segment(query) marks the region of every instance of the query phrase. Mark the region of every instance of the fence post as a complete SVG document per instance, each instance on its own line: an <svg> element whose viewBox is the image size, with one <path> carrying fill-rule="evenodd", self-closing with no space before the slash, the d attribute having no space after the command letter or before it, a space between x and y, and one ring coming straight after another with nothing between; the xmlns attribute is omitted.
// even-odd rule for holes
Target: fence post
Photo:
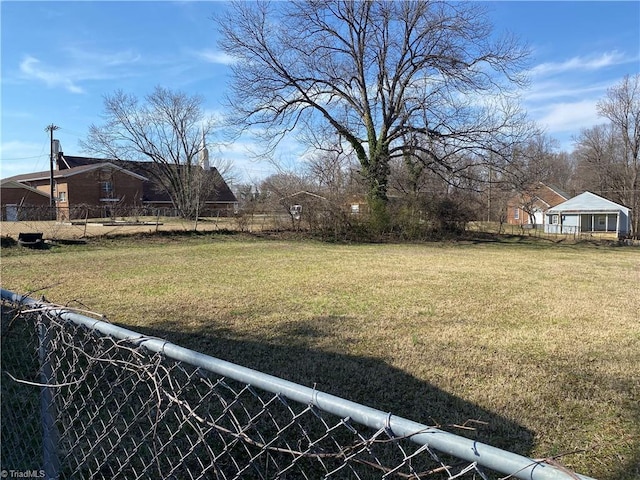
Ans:
<svg viewBox="0 0 640 480"><path fill-rule="evenodd" d="M39 316L38 327L39 348L40 376L42 385L40 399L42 430L43 466L44 473L47 480L57 479L59 474L59 466L58 449L59 437L56 425L57 414L56 407L54 400L54 388L47 385L55 385L55 374L51 364L52 337L51 326L45 312Z"/></svg>

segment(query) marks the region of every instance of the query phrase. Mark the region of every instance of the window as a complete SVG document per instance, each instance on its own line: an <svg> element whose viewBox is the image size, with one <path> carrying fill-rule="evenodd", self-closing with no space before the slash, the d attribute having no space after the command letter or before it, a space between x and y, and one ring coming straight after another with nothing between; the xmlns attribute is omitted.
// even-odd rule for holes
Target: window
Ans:
<svg viewBox="0 0 640 480"><path fill-rule="evenodd" d="M111 182L109 181L103 181L105 182L101 182L101 191L104 193L108 194L112 192L113 192L113 186Z"/></svg>
<svg viewBox="0 0 640 480"><path fill-rule="evenodd" d="M66 202L67 200L67 192L61 191L63 192L59 192L58 197L58 201L61 202Z"/></svg>
<svg viewBox="0 0 640 480"><path fill-rule="evenodd" d="M559 215L555 214L554 213L551 217L551 223L555 225L557 225L559 222Z"/></svg>
<svg viewBox="0 0 640 480"><path fill-rule="evenodd" d="M515 207L514 212L514 218L515 220L519 220L519 215L520 209L517 207Z"/></svg>
<svg viewBox="0 0 640 480"><path fill-rule="evenodd" d="M358 204L351 204L351 214L353 214L355 215L360 213L360 205Z"/></svg>
<svg viewBox="0 0 640 480"><path fill-rule="evenodd" d="M295 220L299 220L301 218L302 210L302 205L296 204L297 205L292 205L289 210L291 215Z"/></svg>

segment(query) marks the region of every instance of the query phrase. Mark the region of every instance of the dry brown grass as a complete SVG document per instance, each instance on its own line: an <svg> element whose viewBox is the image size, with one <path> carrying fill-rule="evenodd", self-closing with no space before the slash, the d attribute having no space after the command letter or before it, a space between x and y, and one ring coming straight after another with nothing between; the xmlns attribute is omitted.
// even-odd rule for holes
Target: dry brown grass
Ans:
<svg viewBox="0 0 640 480"><path fill-rule="evenodd" d="M2 253L2 287L22 293L45 287L48 299L62 304L77 301L130 328L166 337L176 343L270 373L424 423L450 425L472 418L489 423L467 435L535 458L570 453L560 460L584 474L603 479L639 478L640 472L640 253L638 249L578 245L566 246L539 243L379 245L345 245L206 235L103 241L79 247L62 247L40 252L17 250Z"/></svg>
<svg viewBox="0 0 640 480"><path fill-rule="evenodd" d="M186 232L193 231L208 232L227 229L235 229L236 225L233 218L224 217L203 219L196 224L193 220L186 220L173 217L156 219L152 217L138 219L121 219L117 222L94 220L87 222L28 221L10 222L0 222L0 236L16 239L21 232L38 232L43 233L43 238L47 240L67 240L122 236L137 234L152 234L158 232L174 232L179 231Z"/></svg>

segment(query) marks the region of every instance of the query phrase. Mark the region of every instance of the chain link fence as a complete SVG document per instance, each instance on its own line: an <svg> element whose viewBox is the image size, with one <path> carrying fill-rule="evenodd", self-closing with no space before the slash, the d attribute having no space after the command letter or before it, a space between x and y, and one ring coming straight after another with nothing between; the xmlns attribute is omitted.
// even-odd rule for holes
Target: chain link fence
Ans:
<svg viewBox="0 0 640 480"><path fill-rule="evenodd" d="M317 479L466 478L587 479L550 464L523 457L274 377L127 330L101 320L2 290L2 452L2 477L30 477L70 479Z"/></svg>

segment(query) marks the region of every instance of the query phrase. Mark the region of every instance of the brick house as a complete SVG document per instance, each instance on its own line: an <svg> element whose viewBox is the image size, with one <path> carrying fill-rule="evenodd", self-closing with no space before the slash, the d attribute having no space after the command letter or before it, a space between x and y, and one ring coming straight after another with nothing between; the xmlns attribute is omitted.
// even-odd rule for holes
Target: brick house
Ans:
<svg viewBox="0 0 640 480"><path fill-rule="evenodd" d="M53 176L58 219L63 221L88 217L111 217L118 214L129 215L134 211L140 215L152 215L158 213L162 215L174 215L175 211L169 195L159 187L150 174L155 165L151 162L118 161L76 156L66 156L63 152L59 152L56 161ZM213 187L205 201L202 215L223 214L233 212L237 201L235 196L215 167L209 169L205 172L209 177L208 181ZM11 177L5 180L19 183L46 193L49 199L51 172L45 171ZM4 207L5 201L3 196L2 203Z"/></svg>
<svg viewBox="0 0 640 480"><path fill-rule="evenodd" d="M545 212L549 209L567 200L569 196L557 188L539 182L521 192L517 192L507 201L507 211L506 220L508 224L515 225L545 225Z"/></svg>
<svg viewBox="0 0 640 480"><path fill-rule="evenodd" d="M47 216L50 212L50 194L30 186L11 179L7 179L0 182L1 214L1 221L19 221L39 219Z"/></svg>
<svg viewBox="0 0 640 480"><path fill-rule="evenodd" d="M86 216L95 217L107 217L112 214L112 210L116 204L121 207L131 207L139 204L139 200L146 178L117 166L109 162L103 162L59 170L54 170L53 176L58 220L67 220ZM9 180L23 184L48 194L50 190L50 171L44 171L10 177Z"/></svg>

